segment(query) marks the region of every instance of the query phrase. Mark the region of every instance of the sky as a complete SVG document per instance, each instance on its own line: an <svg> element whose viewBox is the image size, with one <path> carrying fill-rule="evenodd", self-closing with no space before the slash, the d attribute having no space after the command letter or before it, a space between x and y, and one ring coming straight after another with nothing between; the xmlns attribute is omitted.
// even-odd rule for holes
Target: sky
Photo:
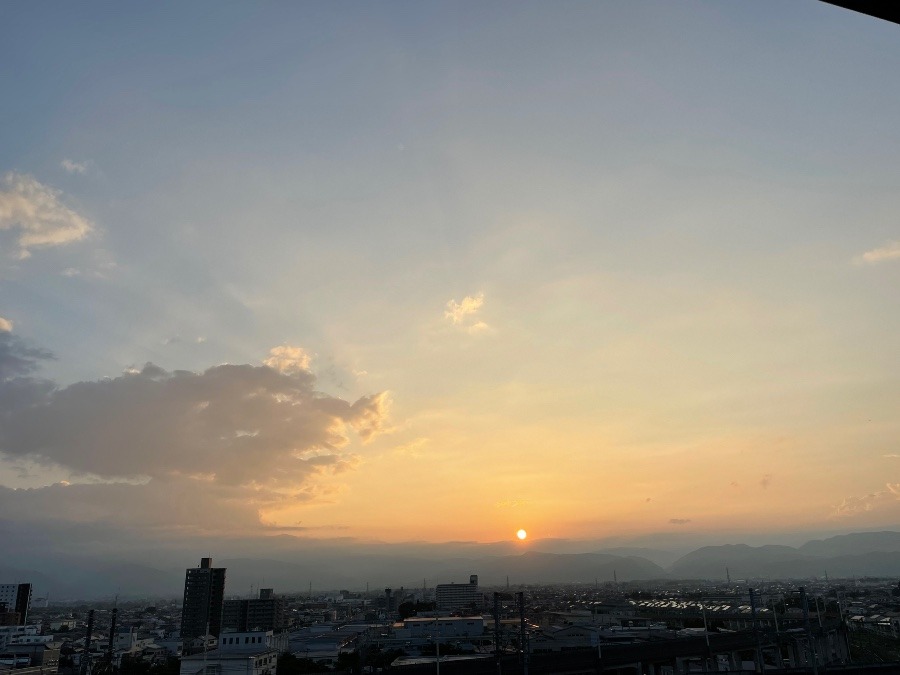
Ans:
<svg viewBox="0 0 900 675"><path fill-rule="evenodd" d="M510 542L521 527L534 539L583 540L691 537L719 542L893 527L900 519L900 323L896 293L900 282L900 128L900 33L895 25L818 2L398 2L386 3L117 3L0 5L0 519L61 540L83 527L163 542L289 535L303 541Z"/></svg>

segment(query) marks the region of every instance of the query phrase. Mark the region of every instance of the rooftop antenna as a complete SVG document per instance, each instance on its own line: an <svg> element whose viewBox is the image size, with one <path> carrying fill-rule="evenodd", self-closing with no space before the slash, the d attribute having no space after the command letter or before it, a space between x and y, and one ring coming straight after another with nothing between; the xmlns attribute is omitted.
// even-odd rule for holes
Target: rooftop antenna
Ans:
<svg viewBox="0 0 900 675"><path fill-rule="evenodd" d="M730 573L728 566L726 566L726 573L727 581L730 585L731 582Z"/></svg>

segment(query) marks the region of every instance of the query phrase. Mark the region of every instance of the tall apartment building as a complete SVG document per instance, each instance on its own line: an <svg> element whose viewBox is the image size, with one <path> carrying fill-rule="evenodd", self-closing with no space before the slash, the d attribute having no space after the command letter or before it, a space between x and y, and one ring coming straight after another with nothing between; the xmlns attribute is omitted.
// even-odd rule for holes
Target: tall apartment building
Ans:
<svg viewBox="0 0 900 675"><path fill-rule="evenodd" d="M222 625L223 631L273 631L277 632L287 629L288 625L284 599L275 595L273 589L259 589L259 597L255 599L245 599L227 600L224 604Z"/></svg>
<svg viewBox="0 0 900 675"><path fill-rule="evenodd" d="M212 558L202 558L199 567L186 569L181 628L181 636L184 641L209 634L215 636L221 634L226 568L212 568Z"/></svg>
<svg viewBox="0 0 900 675"><path fill-rule="evenodd" d="M483 599L479 592L477 575L471 575L469 584L438 584L436 588L435 597L437 609L446 611L480 609L483 603Z"/></svg>
<svg viewBox="0 0 900 675"><path fill-rule="evenodd" d="M28 613L30 611L32 596L32 584L28 583L20 583L18 584L0 584L0 607L0 612L8 615L14 613L19 615L16 620L18 625L25 625Z"/></svg>

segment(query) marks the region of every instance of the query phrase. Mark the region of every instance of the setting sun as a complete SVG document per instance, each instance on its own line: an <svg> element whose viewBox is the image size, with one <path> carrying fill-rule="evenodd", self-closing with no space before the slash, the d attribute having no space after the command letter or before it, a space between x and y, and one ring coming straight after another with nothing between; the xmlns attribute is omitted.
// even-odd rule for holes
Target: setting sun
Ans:
<svg viewBox="0 0 900 675"><path fill-rule="evenodd" d="M519 540L525 540L527 536L527 532L523 529L519 529L516 534Z"/></svg>

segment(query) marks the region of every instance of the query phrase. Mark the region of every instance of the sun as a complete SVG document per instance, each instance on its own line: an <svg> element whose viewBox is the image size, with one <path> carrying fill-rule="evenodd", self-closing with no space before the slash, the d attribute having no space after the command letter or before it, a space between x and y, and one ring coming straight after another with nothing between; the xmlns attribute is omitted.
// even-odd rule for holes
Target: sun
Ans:
<svg viewBox="0 0 900 675"><path fill-rule="evenodd" d="M519 529L516 534L516 535L519 540L525 540L527 536L527 532L523 529Z"/></svg>

